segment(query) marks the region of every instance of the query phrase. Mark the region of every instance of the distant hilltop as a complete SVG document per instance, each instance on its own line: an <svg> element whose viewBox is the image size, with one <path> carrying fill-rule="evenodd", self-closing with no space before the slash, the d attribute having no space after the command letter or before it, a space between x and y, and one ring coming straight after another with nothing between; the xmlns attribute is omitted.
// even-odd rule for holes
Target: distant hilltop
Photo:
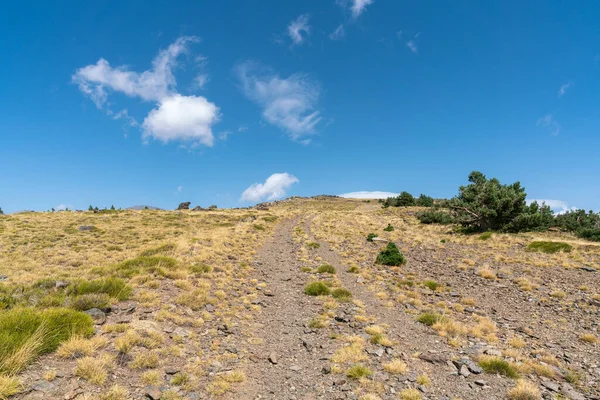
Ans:
<svg viewBox="0 0 600 400"><path fill-rule="evenodd" d="M142 210L146 209L153 210L164 210L161 208L152 206L142 205L136 205L134 206L129 207L126 209L133 210Z"/></svg>

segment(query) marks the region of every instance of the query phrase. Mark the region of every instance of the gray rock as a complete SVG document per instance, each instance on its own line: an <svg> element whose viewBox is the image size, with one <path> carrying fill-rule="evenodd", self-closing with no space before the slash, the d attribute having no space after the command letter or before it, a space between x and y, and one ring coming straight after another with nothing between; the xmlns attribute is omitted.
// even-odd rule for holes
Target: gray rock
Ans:
<svg viewBox="0 0 600 400"><path fill-rule="evenodd" d="M0 275L0 281L4 281L8 279L8 276L4 275Z"/></svg>
<svg viewBox="0 0 600 400"><path fill-rule="evenodd" d="M192 202L183 202L181 203L180 203L177 209L178 210L188 210L191 203Z"/></svg>
<svg viewBox="0 0 600 400"><path fill-rule="evenodd" d="M587 272L595 272L598 270L592 267L584 267L586 266L580 268L580 269Z"/></svg>
<svg viewBox="0 0 600 400"><path fill-rule="evenodd" d="M296 372L301 370L302 369L301 367L296 365L291 365L289 369Z"/></svg>
<svg viewBox="0 0 600 400"><path fill-rule="evenodd" d="M276 365L278 362L278 358L277 353L273 351L269 354L268 359L272 364Z"/></svg>
<svg viewBox="0 0 600 400"><path fill-rule="evenodd" d="M542 386L551 391L555 392L559 392L560 389L559 384L551 381L543 381L541 384Z"/></svg>
<svg viewBox="0 0 600 400"><path fill-rule="evenodd" d="M95 324L100 325L104 324L105 323L107 318L105 313L99 309L97 308L93 308L85 311L83 311L91 317Z"/></svg>
<svg viewBox="0 0 600 400"><path fill-rule="evenodd" d="M165 373L168 375L174 375L180 372L180 369L176 367L166 367L165 369Z"/></svg>
<svg viewBox="0 0 600 400"><path fill-rule="evenodd" d="M162 394L161 390L158 388L154 386L147 386L145 390L145 397L151 400L158 400L161 398Z"/></svg>
<svg viewBox="0 0 600 400"><path fill-rule="evenodd" d="M79 226L79 231L90 231L95 229L95 226L89 226L85 225L83 226Z"/></svg>
<svg viewBox="0 0 600 400"><path fill-rule="evenodd" d="M469 376L470 374L469 370L466 365L463 364L460 368L459 373L461 376L465 377L465 378Z"/></svg>
<svg viewBox="0 0 600 400"><path fill-rule="evenodd" d="M37 391L43 392L47 392L53 390L55 386L55 385L51 383L44 380L38 380L40 381L33 382L31 386L31 389Z"/></svg>

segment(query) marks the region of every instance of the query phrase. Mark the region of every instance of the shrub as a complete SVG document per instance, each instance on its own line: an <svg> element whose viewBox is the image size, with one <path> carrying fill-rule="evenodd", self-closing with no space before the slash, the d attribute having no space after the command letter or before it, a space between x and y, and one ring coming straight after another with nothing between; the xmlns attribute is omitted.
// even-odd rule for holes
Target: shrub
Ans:
<svg viewBox="0 0 600 400"><path fill-rule="evenodd" d="M382 230L389 232L392 231L394 231L394 227L390 224L388 223L387 227Z"/></svg>
<svg viewBox="0 0 600 400"><path fill-rule="evenodd" d="M560 251L569 252L572 250L572 246L567 243L562 242L540 241L535 241L530 243L527 247L528 250L533 251L548 253L555 253Z"/></svg>
<svg viewBox="0 0 600 400"><path fill-rule="evenodd" d="M176 245L174 244L168 243L153 249L146 250L141 253L140 256L145 257L156 256L154 255L169 253L173 251L176 247Z"/></svg>
<svg viewBox="0 0 600 400"><path fill-rule="evenodd" d="M402 191L399 196L387 198L383 203L384 208L391 206L395 207L412 206L416 204L415 198L409 193L405 191Z"/></svg>
<svg viewBox="0 0 600 400"><path fill-rule="evenodd" d="M91 383L98 385L103 385L105 382L108 376L106 369L106 365L107 361L101 358L96 358L87 356L89 357L84 357L78 360L77 365L75 370L75 374L87 380Z"/></svg>
<svg viewBox="0 0 600 400"><path fill-rule="evenodd" d="M498 374L512 378L518 378L519 376L517 369L513 365L507 361L499 357L495 356L484 356L479 361L479 365L485 372L493 374Z"/></svg>
<svg viewBox="0 0 600 400"><path fill-rule="evenodd" d="M69 303L69 307L81 311L85 311L93 308L104 309L108 307L110 303L110 298L107 294L103 293L85 293L87 294L80 295L70 299Z"/></svg>
<svg viewBox="0 0 600 400"><path fill-rule="evenodd" d="M439 287L440 287L440 284L437 282L433 280L427 280L422 283L431 290L434 291Z"/></svg>
<svg viewBox="0 0 600 400"><path fill-rule="evenodd" d="M170 257L162 256L141 256L128 260L122 262L116 266L117 272L120 276L129 278L135 275L137 275L143 272L148 273L156 273L160 275L165 275L164 268L171 269L178 265L176 260Z"/></svg>
<svg viewBox="0 0 600 400"><path fill-rule="evenodd" d="M525 206L522 213L518 215L508 224L504 226L503 230L510 232L535 231L544 231L550 228L554 223L555 217L554 219L553 211L545 204L540 205L536 202L532 202L529 206Z"/></svg>
<svg viewBox="0 0 600 400"><path fill-rule="evenodd" d="M124 280L117 278L106 278L104 279L100 279L88 281L77 281L70 286L68 292L71 294L78 295L96 293L104 293L111 297L122 301L128 299L132 293L132 288Z"/></svg>
<svg viewBox="0 0 600 400"><path fill-rule="evenodd" d="M316 249L320 247L320 244L317 242L309 242L308 244L307 242L307 247L311 248L312 249Z"/></svg>
<svg viewBox="0 0 600 400"><path fill-rule="evenodd" d="M367 237L367 241L372 242L375 237L378 237L378 235L373 233L369 233Z"/></svg>
<svg viewBox="0 0 600 400"><path fill-rule="evenodd" d="M333 297L341 301L349 301L352 297L352 293L348 290L344 288L335 288L331 293L332 297Z"/></svg>
<svg viewBox="0 0 600 400"><path fill-rule="evenodd" d="M430 326L431 326L443 320L444 316L438 313L432 312L425 312L423 313L417 317L417 321L425 325Z"/></svg>
<svg viewBox="0 0 600 400"><path fill-rule="evenodd" d="M212 272L212 267L204 264L200 264L198 265L191 265L189 268L190 272L199 274L208 273Z"/></svg>
<svg viewBox="0 0 600 400"><path fill-rule="evenodd" d="M371 376L373 373L371 369L365 366L358 364L357 364L348 369L348 370L346 374L348 378L357 379L364 377Z"/></svg>
<svg viewBox="0 0 600 400"><path fill-rule="evenodd" d="M478 240L488 240L492 237L493 233L490 231L484 233L479 236L478 235Z"/></svg>
<svg viewBox="0 0 600 400"><path fill-rule="evenodd" d="M420 391L416 389L412 388L408 388L400 391L399 395L399 399L402 400L420 400L422 399L422 395Z"/></svg>
<svg viewBox="0 0 600 400"><path fill-rule="evenodd" d="M348 273L351 273L356 274L360 272L360 268L357 266L355 265L351 265L347 270Z"/></svg>
<svg viewBox="0 0 600 400"><path fill-rule="evenodd" d="M32 308L14 308L0 313L0 372L11 375L18 372L40 355L54 351L60 344L74 335L89 337L94 333L93 321L89 315L78 311L61 308L52 308L41 310L36 310Z"/></svg>
<svg viewBox="0 0 600 400"><path fill-rule="evenodd" d="M447 225L453 223L453 219L451 215L447 212L435 209L419 212L416 215L420 222L426 224L438 224Z"/></svg>
<svg viewBox="0 0 600 400"><path fill-rule="evenodd" d="M336 268L329 264L322 264L322 265L318 267L317 272L320 273L324 273L335 274L336 272Z"/></svg>
<svg viewBox="0 0 600 400"><path fill-rule="evenodd" d="M310 283L305 287L305 294L312 296L328 295L330 294L330 290L328 286L323 282L319 281L315 281Z"/></svg>
<svg viewBox="0 0 600 400"><path fill-rule="evenodd" d="M415 205L423 207L433 207L434 203L434 199L431 197L424 194L421 194L416 200Z"/></svg>
<svg viewBox="0 0 600 400"><path fill-rule="evenodd" d="M382 250L379 254L376 259L376 263L389 266L398 266L402 265L406 263L406 259L405 258L398 248L394 242L389 242L385 250Z"/></svg>
<svg viewBox="0 0 600 400"><path fill-rule="evenodd" d="M538 387L533 382L522 380L518 380L516 386L509 390L506 397L510 400L540 400L541 398L540 392Z"/></svg>

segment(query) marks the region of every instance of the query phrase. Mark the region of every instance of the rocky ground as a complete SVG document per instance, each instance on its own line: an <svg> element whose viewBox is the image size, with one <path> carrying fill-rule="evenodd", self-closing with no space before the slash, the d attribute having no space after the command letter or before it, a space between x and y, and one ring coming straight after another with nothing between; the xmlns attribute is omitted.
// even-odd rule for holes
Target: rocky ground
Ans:
<svg viewBox="0 0 600 400"><path fill-rule="evenodd" d="M313 200L295 199L253 211L218 216L223 232L217 237L198 227L159 241L148 240L146 247L173 240L178 248L170 255L187 266L201 259L213 265L209 273L180 272L168 277L133 278L134 294L129 300L115 302L110 310L91 311L95 319L97 344L90 357L105 361L106 378L98 382L81 373L81 361L86 355L75 352L66 358L59 353L42 356L18 376L23 385L17 399L211 399L488 399L600 399L600 354L597 339L600 310L600 247L557 234L546 234L545 239L570 241L575 249L569 254L541 254L524 251L527 243L540 235L494 235L487 240L456 234L450 228L420 225L410 209L381 209L376 203L326 198ZM398 245L408 262L399 268L374 264L378 253L389 241ZM315 296L306 294L307 285L321 281L328 292ZM507 369L490 370L485 361L501 361ZM424 314L439 316L433 325L422 323ZM203 226L216 217L202 212ZM196 220L183 219L176 231ZM372 242L365 240L369 232L379 236ZM382 230L390 223L394 231ZM527 384L528 390L513 389Z"/></svg>

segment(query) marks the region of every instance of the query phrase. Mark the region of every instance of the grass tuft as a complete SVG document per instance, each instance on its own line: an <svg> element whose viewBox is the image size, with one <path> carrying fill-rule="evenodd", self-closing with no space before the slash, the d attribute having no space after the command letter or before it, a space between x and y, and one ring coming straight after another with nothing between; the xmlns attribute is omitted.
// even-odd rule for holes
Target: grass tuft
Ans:
<svg viewBox="0 0 600 400"><path fill-rule="evenodd" d="M365 366L358 364L356 364L348 369L346 373L347 378L356 379L371 376L373 373L371 369Z"/></svg>
<svg viewBox="0 0 600 400"><path fill-rule="evenodd" d="M518 380L515 387L509 390L506 397L510 400L540 400L541 398L540 392L537 386L533 383L529 381L523 380Z"/></svg>
<svg viewBox="0 0 600 400"><path fill-rule="evenodd" d="M318 273L324 273L335 274L336 272L336 268L329 264L323 264L319 266L317 270Z"/></svg>
<svg viewBox="0 0 600 400"><path fill-rule="evenodd" d="M348 300L349 302L352 297L352 293L348 290L344 288L335 288L331 293L332 297L342 302L347 302Z"/></svg>
<svg viewBox="0 0 600 400"><path fill-rule="evenodd" d="M519 377L518 372L514 365L507 361L499 357L495 356L486 356L479 359L479 364L484 371L488 373L497 374L509 377L514 379Z"/></svg>
<svg viewBox="0 0 600 400"><path fill-rule="evenodd" d="M556 253L561 251L564 252L570 252L573 247L567 243L562 242L542 241L534 241L527 246L527 250L548 253L553 254L551 253Z"/></svg>
<svg viewBox="0 0 600 400"><path fill-rule="evenodd" d="M305 288L305 294L312 296L329 295L331 291L330 290L328 286L323 282L319 281L315 281L308 284Z"/></svg>
<svg viewBox="0 0 600 400"><path fill-rule="evenodd" d="M417 317L417 321L423 324L428 326L432 326L437 323L438 323L444 319L444 316L438 313L432 312L424 312Z"/></svg>

